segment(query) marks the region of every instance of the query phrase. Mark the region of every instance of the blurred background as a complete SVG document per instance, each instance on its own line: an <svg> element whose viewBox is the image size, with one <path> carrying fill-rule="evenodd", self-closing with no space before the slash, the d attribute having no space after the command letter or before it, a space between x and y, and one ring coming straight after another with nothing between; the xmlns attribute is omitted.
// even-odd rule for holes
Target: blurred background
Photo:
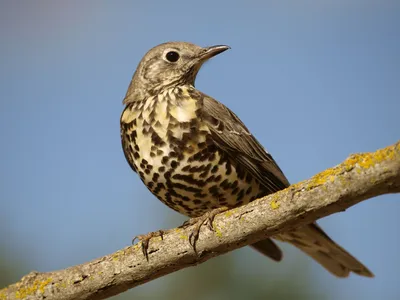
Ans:
<svg viewBox="0 0 400 300"><path fill-rule="evenodd" d="M233 48L206 64L198 76L196 87L227 105L236 112L260 141L274 156L291 182L298 182L342 161L351 153L375 150L394 143L400 138L399 114L400 106L400 1L342 1L344 0L306 1L184 1L2 1L0 8L0 288L12 283L32 270L51 271L86 262L129 245L133 236L162 228L179 226L185 218L170 210L149 193L126 163L120 146L119 121L124 95L137 64L148 49L160 43L172 40L189 41L200 45L227 44ZM164 277L113 298L120 299L315 299L399 299L400 244L399 240L400 212L399 195L388 195L366 201L344 212L320 220L320 224L336 240L369 267L377 275L373 280L354 276L344 280L335 278L310 259L289 245L284 245L285 260L277 264L246 248Z"/></svg>

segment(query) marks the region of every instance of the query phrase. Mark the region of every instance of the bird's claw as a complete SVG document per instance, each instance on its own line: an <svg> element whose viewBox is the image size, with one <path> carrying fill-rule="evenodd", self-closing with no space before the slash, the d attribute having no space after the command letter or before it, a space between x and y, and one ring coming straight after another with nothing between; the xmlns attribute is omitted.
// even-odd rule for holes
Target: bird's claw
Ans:
<svg viewBox="0 0 400 300"><path fill-rule="evenodd" d="M133 245L136 240L139 240L137 241L141 242L141 246L142 252L148 262L149 260L148 255L148 251L149 243L150 239L154 237L161 237L161 240L163 240L164 231L163 230L159 230L155 232L146 233L148 234L139 235L133 238L132 243Z"/></svg>
<svg viewBox="0 0 400 300"><path fill-rule="evenodd" d="M213 222L216 215L229 209L226 207L221 207L207 212L201 216L200 217L192 218L184 222L183 226L186 227L191 226L189 225L194 225L194 227L191 231L189 235L189 242L195 252L197 253L196 248L196 243L199 237L200 230L203 225L207 223L207 226L210 230L215 232L215 230L213 226Z"/></svg>

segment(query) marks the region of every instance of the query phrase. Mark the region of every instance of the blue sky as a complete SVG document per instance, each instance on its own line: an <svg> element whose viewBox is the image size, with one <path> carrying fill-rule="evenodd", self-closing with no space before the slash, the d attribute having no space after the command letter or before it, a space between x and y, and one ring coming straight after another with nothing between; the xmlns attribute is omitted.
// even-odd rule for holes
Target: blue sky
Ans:
<svg viewBox="0 0 400 300"><path fill-rule="evenodd" d="M197 88L219 100L235 111L278 162L291 182L297 182L344 160L350 153L376 150L399 140L400 82L400 3L396 1L252 1L242 2L205 0L191 4L186 1L44 1L0 1L0 208L1 240L12 252L12 258L30 260L26 270L50 271L85 262L128 245L134 235L179 225L184 218L163 205L150 194L126 163L120 146L119 121L123 98L136 65L148 49L162 42L173 40L189 41L200 45L227 44L233 48L205 64L196 82ZM305 261L320 291L331 294L332 299L347 298L375 299L384 293L387 299L395 299L400 296L398 281L400 243L398 235L400 208L398 195L388 195L366 201L344 212L321 220L322 225L331 236L368 266L377 276L372 280L353 276L345 280L338 280L296 251L290 250L280 268L289 270L294 259ZM235 252L238 269L250 276L262 273L271 263L246 248ZM245 257L259 268L248 268L239 261Z"/></svg>

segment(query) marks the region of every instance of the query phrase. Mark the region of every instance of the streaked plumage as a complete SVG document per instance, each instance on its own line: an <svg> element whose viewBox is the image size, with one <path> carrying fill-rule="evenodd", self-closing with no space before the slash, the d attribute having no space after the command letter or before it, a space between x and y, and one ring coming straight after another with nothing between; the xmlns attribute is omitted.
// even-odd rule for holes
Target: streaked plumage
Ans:
<svg viewBox="0 0 400 300"><path fill-rule="evenodd" d="M212 98L195 89L194 82L202 63L211 57L228 49L225 45L204 48L188 43L172 42L157 46L149 51L141 61L133 77L124 101L126 107L121 116L121 135L124 154L132 169L139 174L142 181L156 197L173 209L190 217L199 217L215 208L240 206L265 195L281 190L289 186L289 182L270 154L265 150L236 115L225 106ZM274 237L279 240L291 243L312 257L332 273L340 277L347 277L350 271L365 276L373 276L369 270L333 241L314 223ZM275 260L279 261L282 257L281 249L270 239L251 245L256 249Z"/></svg>

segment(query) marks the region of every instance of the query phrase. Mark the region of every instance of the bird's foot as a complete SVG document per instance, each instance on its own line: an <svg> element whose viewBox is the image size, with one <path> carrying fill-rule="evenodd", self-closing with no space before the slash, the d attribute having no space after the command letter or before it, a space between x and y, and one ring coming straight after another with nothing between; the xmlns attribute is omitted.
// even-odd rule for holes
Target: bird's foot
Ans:
<svg viewBox="0 0 400 300"><path fill-rule="evenodd" d="M194 225L194 227L191 231L189 235L189 242L190 244L193 248L196 253L196 243L198 239L201 227L206 224L211 231L215 231L212 224L214 219L216 215L229 209L228 207L221 207L207 212L201 216L199 217L192 218L184 222L183 227L187 227L193 225Z"/></svg>
<svg viewBox="0 0 400 300"><path fill-rule="evenodd" d="M149 242L151 238L157 237L161 237L161 239L163 239L164 231L162 230L158 230L158 231L136 236L132 241L132 244L134 244L135 240L137 240L142 243L141 244L142 251L147 261L149 261L148 256L148 252Z"/></svg>

